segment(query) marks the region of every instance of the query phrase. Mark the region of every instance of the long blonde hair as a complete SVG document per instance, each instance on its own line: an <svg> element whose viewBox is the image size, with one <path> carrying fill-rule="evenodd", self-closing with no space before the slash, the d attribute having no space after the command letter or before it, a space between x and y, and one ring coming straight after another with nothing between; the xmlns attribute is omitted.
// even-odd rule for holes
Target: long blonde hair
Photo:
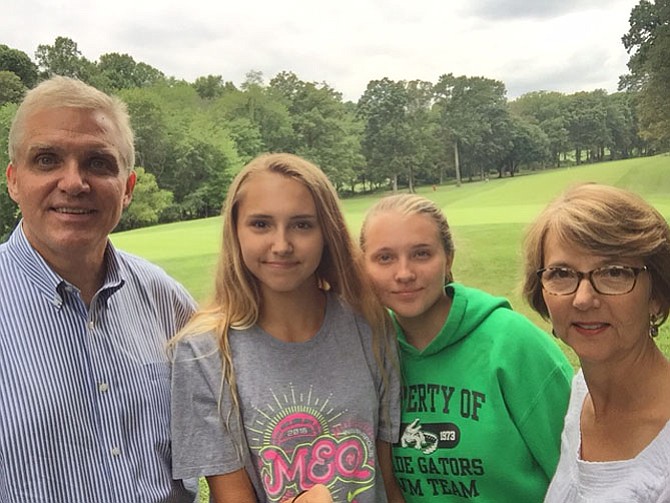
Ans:
<svg viewBox="0 0 670 503"><path fill-rule="evenodd" d="M394 342L389 317L365 279L361 253L355 245L347 228L336 191L324 173L313 164L295 155L282 153L260 155L241 170L232 182L222 209L223 229L222 245L218 260L214 294L206 306L199 310L183 330L177 335L176 340L192 334L213 333L218 341L223 367L223 380L228 383L235 408L239 412L239 403L236 391L236 381L229 340L229 330L250 328L259 320L261 297L258 282L244 264L237 233L237 214L240 198L240 188L251 175L268 172L288 177L304 185L313 197L324 240L324 251L316 273L319 283L326 285L355 311L362 315L371 326L374 353L382 372L382 379L387 379L382 362L389 354L389 349Z"/></svg>

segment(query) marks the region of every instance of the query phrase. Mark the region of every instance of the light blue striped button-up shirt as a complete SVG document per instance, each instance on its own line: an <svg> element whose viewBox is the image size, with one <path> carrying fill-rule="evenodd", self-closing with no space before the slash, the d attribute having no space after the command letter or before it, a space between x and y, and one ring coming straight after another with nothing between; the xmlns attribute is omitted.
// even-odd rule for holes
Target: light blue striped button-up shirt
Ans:
<svg viewBox="0 0 670 503"><path fill-rule="evenodd" d="M165 347L167 340L181 328L193 312L194 304L187 292L159 268L139 258L116 250L109 243L105 256L107 271L104 283L87 308L76 289L56 274L29 244L19 225L6 244L0 245L0 503L182 503L194 501L194 493L171 479L169 424L170 410L170 369Z"/></svg>

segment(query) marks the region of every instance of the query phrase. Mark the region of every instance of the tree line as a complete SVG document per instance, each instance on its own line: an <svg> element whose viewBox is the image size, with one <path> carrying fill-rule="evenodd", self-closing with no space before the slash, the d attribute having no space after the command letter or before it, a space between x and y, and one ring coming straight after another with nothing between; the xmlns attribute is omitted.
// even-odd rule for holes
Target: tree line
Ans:
<svg viewBox="0 0 670 503"><path fill-rule="evenodd" d="M266 81L261 72L251 70L239 87L219 75L206 75L189 82L169 76L127 54L109 53L92 62L83 57L75 40L58 36L52 45L38 45L34 61L20 50L0 44L0 164L7 166L7 136L12 116L25 91L55 74L76 77L104 91L119 95L128 105L135 136L138 181L133 202L121 221L121 229L217 215L232 175L260 152L285 151L304 156L322 167L342 196L357 192L446 182L512 176L522 169L531 170L645 155L669 149L670 143L670 60L662 56L670 50L670 0L642 1L631 11L630 30L621 41L630 53L629 74L621 78L619 92L609 94L603 90L567 94L547 91L532 92L509 101L503 81L480 77L441 75L437 81L379 79L370 81L358 102L344 101L341 93L326 83L308 82L285 70ZM0 178L0 236L7 234L18 218L17 209L7 195L4 177Z"/></svg>

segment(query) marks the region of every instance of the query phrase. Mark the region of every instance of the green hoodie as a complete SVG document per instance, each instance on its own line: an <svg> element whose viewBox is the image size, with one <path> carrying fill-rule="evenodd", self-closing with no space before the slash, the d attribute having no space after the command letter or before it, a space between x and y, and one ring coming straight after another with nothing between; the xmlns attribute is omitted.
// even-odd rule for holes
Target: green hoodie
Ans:
<svg viewBox="0 0 670 503"><path fill-rule="evenodd" d="M560 437L569 397L573 368L555 342L526 318L512 310L508 301L452 282L444 288L453 301L445 325L429 345L421 351L409 344L395 317L403 375L403 396L401 438L393 450L394 469L407 502L446 502L470 499L484 502L541 502L557 465L560 449Z"/></svg>

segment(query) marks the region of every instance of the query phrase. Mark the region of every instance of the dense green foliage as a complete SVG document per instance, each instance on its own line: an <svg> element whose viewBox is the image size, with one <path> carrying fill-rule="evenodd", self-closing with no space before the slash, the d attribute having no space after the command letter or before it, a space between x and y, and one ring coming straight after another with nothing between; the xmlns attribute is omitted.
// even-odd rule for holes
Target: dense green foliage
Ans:
<svg viewBox="0 0 670 503"><path fill-rule="evenodd" d="M638 91L638 110L642 136L659 148L667 149L670 145L670 0L642 0L631 12L629 32L622 39L625 47L631 55L628 65L630 74L621 78L620 87Z"/></svg>
<svg viewBox="0 0 670 503"><path fill-rule="evenodd" d="M13 72L5 70L0 70L0 105L3 105L7 103L19 103L27 90L27 89L23 84L20 78Z"/></svg>
<svg viewBox="0 0 670 503"><path fill-rule="evenodd" d="M9 71L15 74L26 88L31 88L37 83L38 77L38 71L37 67L32 61L28 55L21 51L9 47L0 43L0 70L5 71Z"/></svg>

